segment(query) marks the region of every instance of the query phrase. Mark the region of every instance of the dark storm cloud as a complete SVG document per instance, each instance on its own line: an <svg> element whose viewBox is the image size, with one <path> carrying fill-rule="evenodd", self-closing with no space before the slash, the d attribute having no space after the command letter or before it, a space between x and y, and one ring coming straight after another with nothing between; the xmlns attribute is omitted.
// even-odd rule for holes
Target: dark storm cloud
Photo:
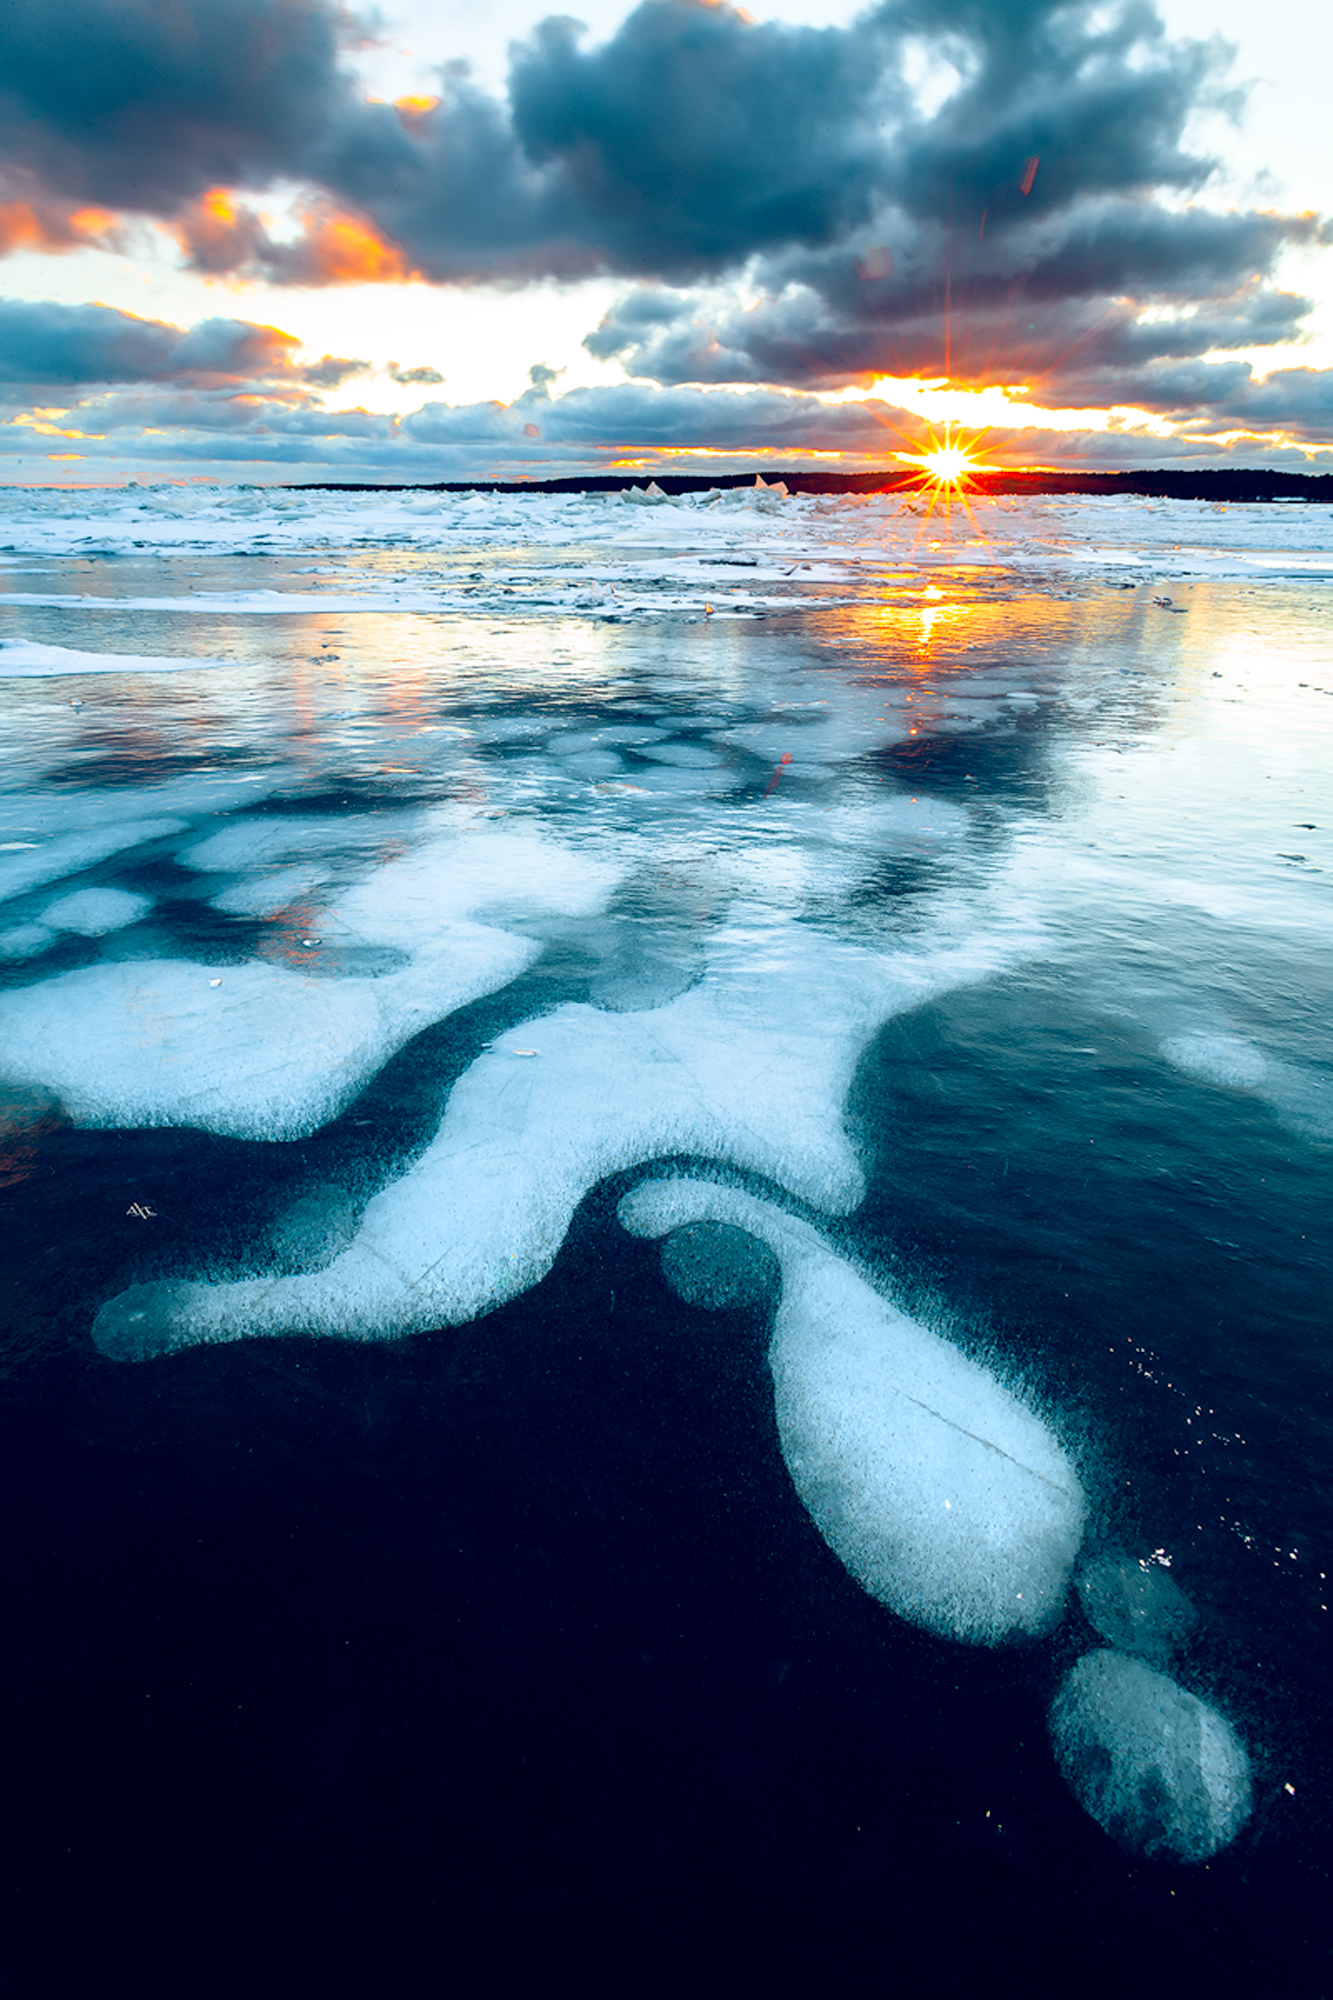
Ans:
<svg viewBox="0 0 1333 2000"><path fill-rule="evenodd" d="M177 218L209 187L256 189L281 178L307 184L371 221L417 268L434 277L557 274L590 268L678 278L737 267L758 252L835 243L876 215L973 234L985 213L991 240L1094 199L1197 188L1211 167L1182 145L1189 113L1218 97L1221 56L1215 45L1169 43L1146 0L1097 9L1085 0L887 0L844 29L755 24L728 6L697 0L645 0L603 45L584 46L576 23L551 18L513 56L507 104L476 90L459 64L446 68L436 109L364 102L339 56L344 17L323 0L72 0L53 36L47 0L14 0L0 15L0 155L63 197ZM930 118L919 114L906 68L923 50L954 65L958 85ZM197 245L199 259L281 260L282 249L246 225Z"/></svg>
<svg viewBox="0 0 1333 2000"><path fill-rule="evenodd" d="M329 388L366 369L365 362L330 356L302 366L291 358L299 342L277 328L228 318L213 318L189 329L99 305L67 305L0 300L0 384L28 388L60 389L92 384L161 383L280 386L299 396L311 389Z"/></svg>
<svg viewBox="0 0 1333 2000"><path fill-rule="evenodd" d="M0 152L8 166L33 174L54 194L142 213L169 215L185 200L214 185L256 185L288 172L328 127L331 112L352 94L339 66L339 12L320 0L65 0L55 13L48 0L9 0L0 13Z"/></svg>
<svg viewBox="0 0 1333 2000"><path fill-rule="evenodd" d="M363 101L338 56L344 17L324 0L70 0L55 35L48 0L13 0L0 14L0 163L52 195L172 219L211 187L255 189L284 178L311 185L369 218L427 274L444 277L602 269L696 272L733 263L769 243L824 240L865 215L887 168L880 123L904 116L909 98L892 59L893 34L873 15L849 31L749 25L731 9L694 0L647 0L601 48L581 49L573 22L550 19L515 57L508 105L474 88L456 64L444 76L445 103L427 115ZM274 245L252 240L250 255L271 256Z"/></svg>
<svg viewBox="0 0 1333 2000"><path fill-rule="evenodd" d="M630 374L667 383L769 382L810 389L838 389L881 374L1030 387L1043 402L1064 406L1136 399L1125 391L1153 360L1200 356L1214 349L1269 345L1296 337L1310 301L1250 279L1235 287L1233 268L1271 262L1282 239L1271 218L1186 215L1154 218L1149 243L1131 251L1132 215L1100 218L1113 280L1101 285L1083 244L1034 249L1028 272L992 268L955 279L947 315L935 259L916 254L896 260L894 289L857 280L854 252L769 261L751 274L760 296L753 304L727 290L696 293L633 292L615 306L584 344L599 358L620 357ZM1179 268L1170 271L1163 244L1170 238ZM1137 284L1125 267L1136 257Z"/></svg>
<svg viewBox="0 0 1333 2000"><path fill-rule="evenodd" d="M356 25L330 0L69 0L54 34L49 0L11 0L0 12L0 248L51 233L55 247L114 229L116 212L168 222L195 268L311 285L424 277L441 282L619 273L643 282L589 339L592 349L657 382L831 387L899 373L1026 386L1047 404L1171 403L1181 369L1214 351L1289 341L1308 305L1274 286L1278 260L1289 244L1329 239L1314 219L1191 206L1215 164L1190 150L1186 128L1197 109L1226 105L1222 45L1172 42L1146 0L883 0L845 28L761 24L710 0L644 0L603 44L589 44L572 21L551 18L513 52L507 99L487 95L455 63L442 73L440 103L371 104L359 93L343 46ZM157 380L163 337L106 327L108 381ZM255 199L275 183L301 189L296 236L264 221ZM75 381L77 337L52 323L53 355L30 379ZM328 361L307 383L326 387L357 364ZM1236 378L1195 373L1227 404ZM920 73L936 79L930 101L909 84Z"/></svg>

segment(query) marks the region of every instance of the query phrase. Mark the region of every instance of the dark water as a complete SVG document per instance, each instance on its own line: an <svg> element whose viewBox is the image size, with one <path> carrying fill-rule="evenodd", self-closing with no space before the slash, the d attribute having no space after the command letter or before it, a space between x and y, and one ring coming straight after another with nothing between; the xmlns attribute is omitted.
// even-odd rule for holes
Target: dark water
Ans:
<svg viewBox="0 0 1333 2000"><path fill-rule="evenodd" d="M222 654L223 670L8 682L6 840L42 842L133 812L187 823L11 897L0 916L15 933L79 888L117 888L146 899L135 922L14 948L6 991L125 958L306 968L316 981L367 969L301 957L325 889L266 912L226 908L192 848L232 823L328 822L338 867L412 848L422 813L464 807L536 824L587 852L639 857L599 915L527 921L541 953L513 979L386 1049L344 1109L299 1137L73 1119L56 1081L10 1085L4 1142L6 1957L15 1994L471 1990L576 1981L596 1991L1023 1986L1038 1991L1327 1991L1333 1469L1327 1225L1333 1144L1330 1071L1325 617L1317 586L1200 589L1179 621L1089 584L1065 600L956 581L935 608L884 602L715 625L462 624L403 613L279 619L124 613L117 650ZM1027 1388L1080 1468L1095 1545L1164 1559L1200 1616L1180 1677L1229 1716L1253 1759L1254 1811L1234 1845L1192 1868L1123 1854L1066 1790L1047 1740L1052 1693L1096 1636L1077 1607L1035 1644L968 1648L915 1629L861 1592L805 1514L780 1455L765 1357L773 1300L705 1312L666 1287L657 1248L622 1231L615 1208L642 1168L594 1175L546 1277L467 1323L367 1344L293 1334L116 1362L93 1345L96 1309L133 1282L302 1268L332 1254L343 1221L422 1154L456 1082L498 1036L636 972L681 991L737 894L739 869L769 914L854 943L938 954L986 931L1014 948L890 1018L857 1053L844 1121L868 1180L862 1206L828 1218L752 1172L746 1186L810 1217L909 1311ZM9 635L93 648L113 615L27 609ZM561 751L560 735L610 725L722 760L654 764L641 742ZM312 1195L334 1236L293 1250L282 1220ZM884 824L884 800L960 816Z"/></svg>

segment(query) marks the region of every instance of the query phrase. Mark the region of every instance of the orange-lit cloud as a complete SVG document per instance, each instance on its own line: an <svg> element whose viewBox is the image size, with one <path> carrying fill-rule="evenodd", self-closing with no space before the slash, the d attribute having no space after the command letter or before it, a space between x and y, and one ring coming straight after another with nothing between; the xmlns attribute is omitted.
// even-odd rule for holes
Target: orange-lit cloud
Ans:
<svg viewBox="0 0 1333 2000"><path fill-rule="evenodd" d="M66 251L91 246L119 248L122 229L121 219L109 211L94 207L67 208L57 203L19 200L0 203L0 256L17 250Z"/></svg>
<svg viewBox="0 0 1333 2000"><path fill-rule="evenodd" d="M299 245L308 274L303 283L406 283L418 275L400 249L355 217L335 211L305 211L299 216L305 232Z"/></svg>
<svg viewBox="0 0 1333 2000"><path fill-rule="evenodd" d="M441 100L437 95L409 95L394 100L394 108L403 124L409 131L413 131L439 107Z"/></svg>
<svg viewBox="0 0 1333 2000"><path fill-rule="evenodd" d="M264 217L224 188L209 189L173 224L173 232L193 267L208 274L256 278L293 285L326 285L409 282L419 275L402 250L364 220L331 204L317 203L296 211L301 233L294 239L274 238Z"/></svg>

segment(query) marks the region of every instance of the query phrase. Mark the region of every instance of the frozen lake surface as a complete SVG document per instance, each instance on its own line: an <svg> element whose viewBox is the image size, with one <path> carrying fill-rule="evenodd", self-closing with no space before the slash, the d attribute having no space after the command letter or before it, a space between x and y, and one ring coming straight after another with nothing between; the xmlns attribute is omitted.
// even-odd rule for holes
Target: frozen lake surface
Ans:
<svg viewBox="0 0 1333 2000"><path fill-rule="evenodd" d="M569 1951L608 1973L644 1950L737 1993L774 1969L863 1977L950 1962L968 1984L1018 1930L1031 1979L1083 1962L1321 1990L1329 1822L1333 1404L1329 1342L1333 956L1333 519L1322 508L1069 498L979 503L972 511L745 491L658 505L639 500L158 489L0 494L0 1187L4 1203L6 1448L13 1927L77 1906L90 1967L113 1948L157 1978L179 1940L223 1927L237 1956L276 1937L274 1964L430 1965L482 1938L524 1975Z"/></svg>

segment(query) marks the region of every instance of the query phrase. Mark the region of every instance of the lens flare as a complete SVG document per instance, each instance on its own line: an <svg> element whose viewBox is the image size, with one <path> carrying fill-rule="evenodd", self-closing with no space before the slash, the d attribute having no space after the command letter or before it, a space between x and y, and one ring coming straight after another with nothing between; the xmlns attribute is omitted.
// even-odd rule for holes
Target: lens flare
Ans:
<svg viewBox="0 0 1333 2000"><path fill-rule="evenodd" d="M960 491L973 474L987 469L973 455L972 451L957 439L951 426L946 426L942 439L932 430L929 449L911 453L901 452L896 455L902 463L916 467L923 482L939 488L951 488Z"/></svg>
<svg viewBox="0 0 1333 2000"><path fill-rule="evenodd" d="M941 482L956 483L965 477L973 468L974 462L967 451L960 446L950 445L919 455L921 465L933 479Z"/></svg>

